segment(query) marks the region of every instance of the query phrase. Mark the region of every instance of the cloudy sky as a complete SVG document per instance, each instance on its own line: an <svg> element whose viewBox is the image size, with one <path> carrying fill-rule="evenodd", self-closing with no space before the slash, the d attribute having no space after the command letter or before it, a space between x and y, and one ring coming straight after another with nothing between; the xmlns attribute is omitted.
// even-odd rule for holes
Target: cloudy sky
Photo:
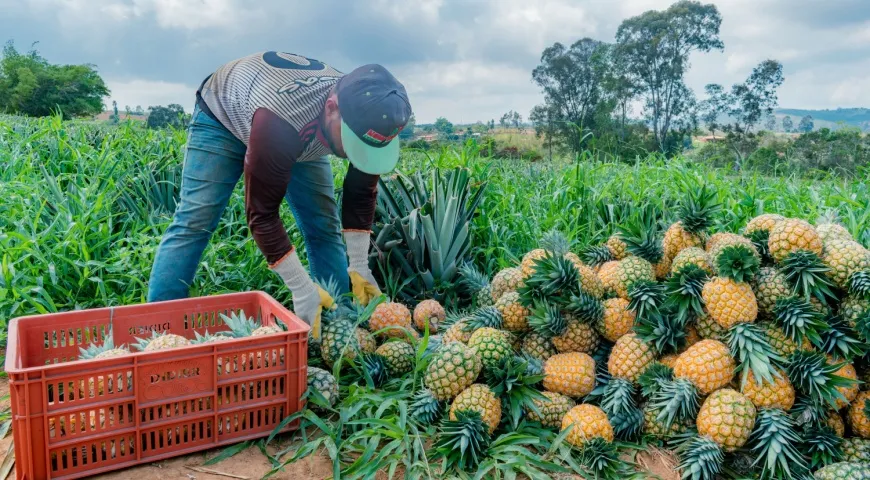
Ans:
<svg viewBox="0 0 870 480"><path fill-rule="evenodd" d="M313 0L0 0L0 40L13 39L21 51L37 40L39 52L54 63L94 63L107 82L119 107L179 103L189 112L198 83L221 63L261 50L275 50L296 53L324 61L345 72L363 63L382 63L406 85L419 123L431 122L439 115L459 123L496 118L511 108L525 115L542 97L530 77L543 49L556 41L568 44L585 36L611 42L621 20L650 9L665 9L674 0ZM727 84L741 81L760 60L773 57L784 63L785 82L780 92L780 106L794 108L870 107L870 0L714 0L723 17L721 32L725 51L694 56L687 81L699 94L707 82Z"/></svg>

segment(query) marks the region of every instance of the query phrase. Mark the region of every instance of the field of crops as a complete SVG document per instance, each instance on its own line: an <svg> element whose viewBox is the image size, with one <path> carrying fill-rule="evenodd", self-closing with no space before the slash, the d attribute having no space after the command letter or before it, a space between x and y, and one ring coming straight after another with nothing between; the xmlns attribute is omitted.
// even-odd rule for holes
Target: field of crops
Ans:
<svg viewBox="0 0 870 480"><path fill-rule="evenodd" d="M698 441L691 426L684 441L621 426L616 397L639 408L655 395L656 385L675 383L661 354L661 376L636 386L639 374L624 375L629 385L622 391L603 368L618 337L602 339L587 353L598 364L596 391L547 388L572 402L601 405L617 432L614 444L579 439L576 429L563 432L530 420L527 412L546 371L527 371L528 361L512 381L493 371L511 366L484 358L480 383L495 376L502 395L491 398L503 412L488 431L480 429L481 414L440 419L455 394L427 400L420 392L433 387L430 371L442 358L437 353L451 344L421 329L422 341L412 343L409 367L382 372L365 361L311 359L337 377L338 398L311 393L315 409L300 413L306 436L282 451L269 450L274 469L315 453L329 456L336 478L369 478L377 471L414 478L444 478L450 475L484 478L599 476L625 476L634 469L634 454L653 445L673 448L698 462L686 468L689 478L712 478L720 472L696 467L724 452ZM5 321L21 315L144 302L154 252L171 217L179 188L185 133L147 130L131 125L107 127L50 118L36 120L0 116L0 347L5 347ZM704 231L741 233L750 220L765 212L804 219L814 224L839 223L857 243L870 245L870 196L865 182L838 178L767 177L749 172L737 173L651 156L617 163L590 158L534 163L489 160L471 147L436 152L404 152L399 171L428 180L433 171L450 172L457 166L468 170L470 191L482 187L482 199L471 221L468 261L496 286L495 274L518 266L530 250L574 252L598 272L595 252L606 257L600 245L634 225L646 225L653 238L639 240L661 245L662 236L703 188L718 206ZM798 478L823 465L843 459L870 461L870 444L853 441L846 449L840 437L820 428L809 433L773 408L760 408L756 424L773 423L787 432L770 441L755 431L750 443L726 450L721 475L751 471L773 478ZM269 269L247 230L240 184L205 254L191 293L201 295L261 289L290 306L289 292ZM441 299L447 312L438 333L471 317L484 305L458 272L443 275L431 294ZM532 308L538 303L562 303L559 292L512 286L527 301L525 314L535 333L548 329L553 315ZM859 364L867 350L825 337L816 345L821 352ZM646 309L658 309L662 293L653 285L641 301L639 292L627 296L639 318ZM382 272L386 296L401 299L409 280L396 272ZM304 245L288 209L283 210L293 244ZM526 281L544 263L526 259ZM756 274L756 267L734 266L734 276ZM844 338L866 343L862 335L844 327ZM354 316L359 324L370 324L371 308ZM518 392L536 391L511 404L511 385ZM801 325L791 340L814 339ZM675 424L693 415L682 411L667 417ZM345 171L341 161L334 162L337 187ZM569 243L552 246L553 231L559 232ZM767 463L762 455L774 451L787 452ZM673 353L686 349L686 338L677 339ZM648 329L637 334L666 342ZM478 329L501 329L478 319ZM489 401L469 392L471 403ZM385 332L370 325L382 344ZM831 311L837 311L842 298L838 292ZM813 287L795 293L813 297ZM506 345L524 339L504 336ZM499 339L483 338L487 348ZM603 410L578 413L586 418ZM399 179L386 179L392 189Z"/></svg>

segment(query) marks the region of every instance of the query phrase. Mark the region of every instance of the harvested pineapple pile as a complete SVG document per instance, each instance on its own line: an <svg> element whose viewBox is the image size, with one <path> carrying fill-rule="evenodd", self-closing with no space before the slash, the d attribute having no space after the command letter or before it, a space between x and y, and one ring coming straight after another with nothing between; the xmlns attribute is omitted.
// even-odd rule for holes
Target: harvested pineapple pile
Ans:
<svg viewBox="0 0 870 480"><path fill-rule="evenodd" d="M645 210L633 224L622 226L605 244L589 248L580 256L571 252L568 240L557 233L550 234L516 266L498 272L492 280L467 265L461 273L474 307L461 315L448 315L432 300L418 305L414 325L422 331L428 319L431 334L448 324L442 335L436 335L422 388L415 393L414 414L426 422L441 421L435 441L436 451L452 450L453 465L467 469L479 461L493 432L515 428L520 421L533 421L564 433L596 476L608 477L620 474L619 445L651 439L678 453L683 478L712 479L725 473L762 478L870 478L870 393L866 388L870 331L870 253L840 225L765 214L752 219L739 233L711 232L717 208L709 191L701 188L679 208L679 221L660 232L656 212ZM413 368L415 330L409 310L389 302L376 307L366 329L356 328L351 315L325 325L320 352L328 364L349 351L363 352L370 371L400 374ZM331 398L338 397L335 382L325 370L311 369L310 385ZM386 343L378 347L370 332Z"/></svg>

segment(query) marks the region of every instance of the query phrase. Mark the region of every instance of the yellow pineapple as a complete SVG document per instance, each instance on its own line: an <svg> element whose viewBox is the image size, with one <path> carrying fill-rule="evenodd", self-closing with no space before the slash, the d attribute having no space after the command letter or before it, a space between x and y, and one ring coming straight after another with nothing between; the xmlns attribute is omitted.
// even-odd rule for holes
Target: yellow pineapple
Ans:
<svg viewBox="0 0 870 480"><path fill-rule="evenodd" d="M673 369L679 356L676 354L672 354L668 355L664 355L657 361L664 365Z"/></svg>
<svg viewBox="0 0 870 480"><path fill-rule="evenodd" d="M830 270L827 276L833 281L835 285L844 290L848 288L851 275L857 272L870 270L870 252L857 242L849 240L833 240L825 244L824 250L823 261Z"/></svg>
<svg viewBox="0 0 870 480"><path fill-rule="evenodd" d="M687 379L696 386L702 395L707 395L718 389L729 385L734 377L735 361L731 355L728 346L720 341L705 339L690 347L679 356L674 366L674 373L675 377Z"/></svg>
<svg viewBox="0 0 870 480"><path fill-rule="evenodd" d="M820 223L815 228L825 246L827 246L829 242L836 240L847 241L853 241L854 239L849 231L841 225L834 223Z"/></svg>
<svg viewBox="0 0 870 480"><path fill-rule="evenodd" d="M621 337L631 331L634 325L636 316L634 312L628 308L630 302L622 298L612 298L604 301L604 314L597 326L598 333L611 342L615 342Z"/></svg>
<svg viewBox="0 0 870 480"><path fill-rule="evenodd" d="M376 341L373 335L369 332L362 328L357 327L355 331L356 336L359 347L361 352L368 353L374 352L377 347Z"/></svg>
<svg viewBox="0 0 870 480"><path fill-rule="evenodd" d="M701 269L709 274L713 273L711 261L709 256L706 251L698 247L689 247L679 252L673 260L671 264L671 273L677 273L689 265L694 265Z"/></svg>
<svg viewBox="0 0 870 480"><path fill-rule="evenodd" d="M402 338L406 337L406 332L412 329L412 318L411 313L407 307L397 302L386 302L378 305L373 312L369 320L369 329L374 333L383 337Z"/></svg>
<svg viewBox="0 0 870 480"><path fill-rule="evenodd" d="M690 247L703 247L705 239L702 234L694 234L690 233L684 229L682 221L678 221L670 226L666 231L663 240L664 256L668 258L673 258L681 251Z"/></svg>
<svg viewBox="0 0 870 480"><path fill-rule="evenodd" d="M635 256L629 256L619 262L616 273L617 280L616 287L616 293L620 298L628 299L628 290L636 281L643 280L654 281L655 275L653 265L648 261Z"/></svg>
<svg viewBox="0 0 870 480"><path fill-rule="evenodd" d="M724 239L734 234L727 232L718 232L713 234L707 239L704 247L705 251L709 254L714 247L716 247L719 242Z"/></svg>
<svg viewBox="0 0 870 480"><path fill-rule="evenodd" d="M605 295L616 295L618 280L618 274L617 274L619 263L618 261L608 261L598 267L597 274L601 282L604 289Z"/></svg>
<svg viewBox="0 0 870 480"><path fill-rule="evenodd" d="M547 250L540 248L529 251L523 257L521 263L521 271L524 279L530 277L534 271L535 262L543 258L548 254Z"/></svg>
<svg viewBox="0 0 870 480"><path fill-rule="evenodd" d="M625 243L620 239L618 235L611 235L606 242L606 245L615 260L621 260L627 256L627 247Z"/></svg>
<svg viewBox="0 0 870 480"><path fill-rule="evenodd" d="M597 348L600 342L599 336L592 326L580 321L569 314L565 314L565 318L567 322L567 328L563 334L552 338L552 343L560 353L575 352L580 352L588 354L592 354Z"/></svg>
<svg viewBox="0 0 870 480"><path fill-rule="evenodd" d="M523 332L529 329L527 319L530 313L528 309L521 304L519 293L510 290L497 300L495 306L502 315L504 329L513 332Z"/></svg>
<svg viewBox="0 0 870 480"><path fill-rule="evenodd" d="M638 378L655 359L656 354L652 346L644 342L635 333L629 333L619 338L611 351L608 361L608 369L613 377L628 380L632 382L636 382Z"/></svg>
<svg viewBox="0 0 870 480"><path fill-rule="evenodd" d="M863 438L870 438L870 420L865 412L865 404L870 398L870 392L860 392L850 406L848 413L848 420L853 434Z"/></svg>
<svg viewBox="0 0 870 480"><path fill-rule="evenodd" d="M783 260L790 254L802 250L810 251L821 257L823 251L821 238L812 226L807 222L803 220L790 218L778 222L771 230L768 244L771 255L778 262Z"/></svg>
<svg viewBox="0 0 870 480"><path fill-rule="evenodd" d="M424 380L425 385L436 399L444 401L453 399L463 390L475 382L482 368L482 362L476 351L459 342L452 342L441 346L429 364Z"/></svg>
<svg viewBox="0 0 870 480"><path fill-rule="evenodd" d="M835 408L838 410L843 408L851 403L858 395L860 385L857 383L848 387L837 387L837 391L847 399L837 398ZM851 363L847 363L834 374L844 378L855 380L858 380L856 369ZM829 364L839 363L829 358Z"/></svg>
<svg viewBox="0 0 870 480"><path fill-rule="evenodd" d="M671 270L672 260L668 257L662 257L661 261L653 265L655 279L660 281L665 279L669 275Z"/></svg>
<svg viewBox="0 0 870 480"><path fill-rule="evenodd" d="M707 251L714 273L719 274L718 267L720 256L726 248L734 246L743 246L760 264L761 260L761 256L751 240L740 235L729 233L722 233L721 236Z"/></svg>
<svg viewBox="0 0 870 480"><path fill-rule="evenodd" d="M456 322L447 329L442 336L442 343L446 344L450 342L459 342L465 344L467 344L472 332L468 325L467 321L463 319Z"/></svg>
<svg viewBox="0 0 870 480"><path fill-rule="evenodd" d="M784 371L777 369L777 374L774 375L773 382L769 382L762 380L760 384L751 370L746 380L742 386L741 391L757 408L778 408L786 411L791 409L795 401L795 390L789 379Z"/></svg>
<svg viewBox="0 0 870 480"><path fill-rule="evenodd" d="M835 411L829 411L825 422L827 426L831 428L835 432L838 437L844 437L845 433L845 424L843 419L839 413Z"/></svg>
<svg viewBox="0 0 870 480"><path fill-rule="evenodd" d="M488 386L481 384L473 384L459 393L453 401L450 408L449 413L450 420L457 420L456 413L460 411L474 411L479 412L485 424L487 424L491 434L497 427L501 418L501 402L493 393Z"/></svg>
<svg viewBox="0 0 870 480"><path fill-rule="evenodd" d="M731 279L722 277L714 277L703 286L702 297L708 314L720 325L726 329L738 323L755 321L758 313L757 301L750 285L743 282L737 282Z"/></svg>
<svg viewBox="0 0 870 480"><path fill-rule="evenodd" d="M765 231L769 233L778 222L785 220L784 216L777 214L762 214L755 217L748 222L744 230L744 234L748 235L756 231Z"/></svg>
<svg viewBox="0 0 870 480"><path fill-rule="evenodd" d="M756 414L756 409L752 402L744 395L732 389L724 388L712 393L704 402L700 409L697 419L697 428L700 435L708 437L721 446L725 452L733 452L745 445L754 427Z"/></svg>
<svg viewBox="0 0 870 480"><path fill-rule="evenodd" d="M603 283L599 277L592 268L584 265L581 265L577 267L580 279L580 285L583 290L590 295L596 298L602 298L605 292L605 288Z"/></svg>
<svg viewBox="0 0 870 480"><path fill-rule="evenodd" d="M685 329L685 340L686 344L684 350L689 347L697 343L703 339L698 332L697 328L692 325L687 325Z"/></svg>
<svg viewBox="0 0 870 480"><path fill-rule="evenodd" d="M491 284L491 293L493 302L497 302L501 297L501 296L510 291L515 291L523 284L523 274L519 267L510 267L499 271L494 277Z"/></svg>
<svg viewBox="0 0 870 480"><path fill-rule="evenodd" d="M580 447L586 442L594 438L601 438L609 442L613 441L614 437L614 431L606 414L598 407L587 404L582 404L574 407L569 411L562 420L561 427L562 431L571 428L566 440L573 445Z"/></svg>
<svg viewBox="0 0 870 480"><path fill-rule="evenodd" d="M571 352L553 355L545 361L543 387L549 391L566 395L570 397L577 398L587 396L595 387L595 361L587 354L579 352Z"/></svg>
<svg viewBox="0 0 870 480"><path fill-rule="evenodd" d="M446 319L446 313L444 307L436 300L430 298L419 303L415 308L413 314L413 320L416 327L420 332L424 332L428 323L430 335L436 333L440 324Z"/></svg>

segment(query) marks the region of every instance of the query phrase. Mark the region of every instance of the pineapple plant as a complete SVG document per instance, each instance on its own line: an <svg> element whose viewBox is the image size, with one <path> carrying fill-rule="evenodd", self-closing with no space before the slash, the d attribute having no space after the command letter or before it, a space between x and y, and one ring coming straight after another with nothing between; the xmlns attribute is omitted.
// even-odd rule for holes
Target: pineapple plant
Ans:
<svg viewBox="0 0 870 480"><path fill-rule="evenodd" d="M591 325L581 321L570 314L565 314L566 328L564 332L560 335L553 336L551 341L556 350L561 353L574 352L580 352L588 354L592 354L597 348L600 342L599 336Z"/></svg>
<svg viewBox="0 0 870 480"><path fill-rule="evenodd" d="M562 394L548 391L542 392L544 399L533 399L534 408L526 411L527 416L530 420L539 422L544 426L550 428L560 428L564 417L576 404L570 397Z"/></svg>
<svg viewBox="0 0 870 480"><path fill-rule="evenodd" d="M700 188L691 188L688 195L678 208L679 221L673 224L666 230L663 242L664 256L672 259L681 251L690 247L703 247L706 240L706 232L712 223L712 216L722 207L715 200L715 192L702 185Z"/></svg>
<svg viewBox="0 0 870 480"><path fill-rule="evenodd" d="M587 404L580 404L570 409L565 415L562 420L561 427L562 431L571 428L566 440L573 445L581 447L587 442L595 438L601 438L608 442L612 442L614 438L614 433L613 428L607 416L602 409L596 406Z"/></svg>
<svg viewBox="0 0 870 480"><path fill-rule="evenodd" d="M433 459L443 459L444 471L456 470L463 472L475 468L485 456L491 441L490 428L478 410L460 410L455 412L454 419L448 418L443 419L438 429L436 438L432 446L434 450Z"/></svg>
<svg viewBox="0 0 870 480"><path fill-rule="evenodd" d="M616 260L612 252L606 244L588 246L583 252L581 263L585 264L593 268L596 273L603 264Z"/></svg>
<svg viewBox="0 0 870 480"><path fill-rule="evenodd" d="M190 341L184 337L166 332L159 333L153 330L150 337L144 338L133 337L138 341L133 347L141 351L146 352L163 350L186 346L190 345Z"/></svg>
<svg viewBox="0 0 870 480"><path fill-rule="evenodd" d="M551 340L539 334L532 332L525 334L522 341L521 352L527 355L542 361L544 361L557 353L556 349Z"/></svg>
<svg viewBox="0 0 870 480"><path fill-rule="evenodd" d="M231 312L229 316L220 313L220 316L225 324L229 329L229 335L234 338L242 338L246 337L267 335L277 333L284 331L278 325L270 326L265 326L255 318L247 316L244 311L240 310L236 312Z"/></svg>
<svg viewBox="0 0 870 480"><path fill-rule="evenodd" d="M489 387L483 384L472 384L460 392L452 401L449 411L449 416L450 420L457 421L457 412L464 411L473 411L478 412L486 425L488 426L490 435L495 430L500 422L502 413L501 403Z"/></svg>
<svg viewBox="0 0 870 480"><path fill-rule="evenodd" d="M494 277L491 284L491 288L492 302L496 302L501 296L510 291L516 291L523 283L523 275L521 270L516 267L511 267L499 271Z"/></svg>
<svg viewBox="0 0 870 480"><path fill-rule="evenodd" d="M309 390L318 392L326 401L329 407L334 406L339 396L338 383L331 373L323 369L309 366L307 370L307 383Z"/></svg>
<svg viewBox="0 0 870 480"><path fill-rule="evenodd" d="M611 352L608 361L608 370L613 377L627 380L635 383L647 367L654 362L656 353L652 346L641 340L637 334L629 333L619 338Z"/></svg>
<svg viewBox="0 0 870 480"><path fill-rule="evenodd" d="M482 362L476 350L458 342L452 342L443 346L431 361L427 369L424 379L425 384L435 398L442 401L452 400L463 390L475 382L482 368Z"/></svg>
<svg viewBox="0 0 870 480"><path fill-rule="evenodd" d="M865 463L845 462L832 463L821 468L814 473L815 480L863 480L870 479L870 465Z"/></svg>
<svg viewBox="0 0 870 480"><path fill-rule="evenodd" d="M543 385L546 390L556 393L560 393L573 398L580 398L586 396L594 389L596 380L595 361L587 354L579 352L572 352L553 355L545 361Z"/></svg>
<svg viewBox="0 0 870 480"><path fill-rule="evenodd" d="M679 356L674 366L674 377L679 378L684 378L690 381L702 395L707 395L730 384L734 376L735 362L727 345L719 341L706 339L690 347Z"/></svg>
<svg viewBox="0 0 870 480"><path fill-rule="evenodd" d="M439 327L446 319L446 312L443 306L437 300L431 299L427 299L417 304L413 312L413 322L418 331L422 332L426 331L427 325L431 335L438 331Z"/></svg>
<svg viewBox="0 0 870 480"><path fill-rule="evenodd" d="M510 340L505 332L494 328L484 327L475 331L471 336L468 342L468 347L474 350L479 357L485 369L491 369L496 367L501 359L512 354L512 348Z"/></svg>
<svg viewBox="0 0 870 480"><path fill-rule="evenodd" d="M493 296L492 287L488 278L471 263L466 263L460 269L460 274L462 277L462 285L467 293L471 296L473 304L479 307L492 305L494 301Z"/></svg>
<svg viewBox="0 0 870 480"><path fill-rule="evenodd" d="M622 298L613 298L603 301L604 311L600 321L596 323L596 328L599 334L610 342L615 342L624 335L629 333L634 325L636 317L633 311L629 309L629 301Z"/></svg>
<svg viewBox="0 0 870 480"><path fill-rule="evenodd" d="M740 391L744 395L758 408L776 408L784 410L790 410L795 402L795 390L785 372L781 370L777 370L773 377L772 381L757 378L754 374L749 374L742 383Z"/></svg>
<svg viewBox="0 0 870 480"><path fill-rule="evenodd" d="M754 277L761 263L761 257L756 248L749 239L735 234L729 234L720 239L708 252L714 275L727 276L741 282L748 281Z"/></svg>
<svg viewBox="0 0 870 480"><path fill-rule="evenodd" d="M528 328L527 317L530 311L520 302L520 294L516 292L507 292L496 302L495 307L501 315L503 328L512 332L525 332Z"/></svg>
<svg viewBox="0 0 870 480"><path fill-rule="evenodd" d="M733 452L745 445L749 438L755 423L756 409L752 402L744 395L727 387L715 391L708 396L700 408L697 419L697 428L700 435L709 437L727 452Z"/></svg>
<svg viewBox="0 0 870 480"><path fill-rule="evenodd" d="M690 265L694 265L708 274L713 274L713 268L710 256L704 249L698 247L689 247L679 252L674 258L671 264L671 268L670 273L675 274L681 271L686 267Z"/></svg>
<svg viewBox="0 0 870 480"><path fill-rule="evenodd" d="M412 346L404 342L398 341L389 341L378 347L374 352L385 359L388 373L392 376L400 376L413 370L416 351Z"/></svg>
<svg viewBox="0 0 870 480"><path fill-rule="evenodd" d="M412 316L410 311L405 305L395 302L386 302L380 304L374 309L368 322L370 331L378 336L392 338L406 338L408 333L412 327Z"/></svg>

